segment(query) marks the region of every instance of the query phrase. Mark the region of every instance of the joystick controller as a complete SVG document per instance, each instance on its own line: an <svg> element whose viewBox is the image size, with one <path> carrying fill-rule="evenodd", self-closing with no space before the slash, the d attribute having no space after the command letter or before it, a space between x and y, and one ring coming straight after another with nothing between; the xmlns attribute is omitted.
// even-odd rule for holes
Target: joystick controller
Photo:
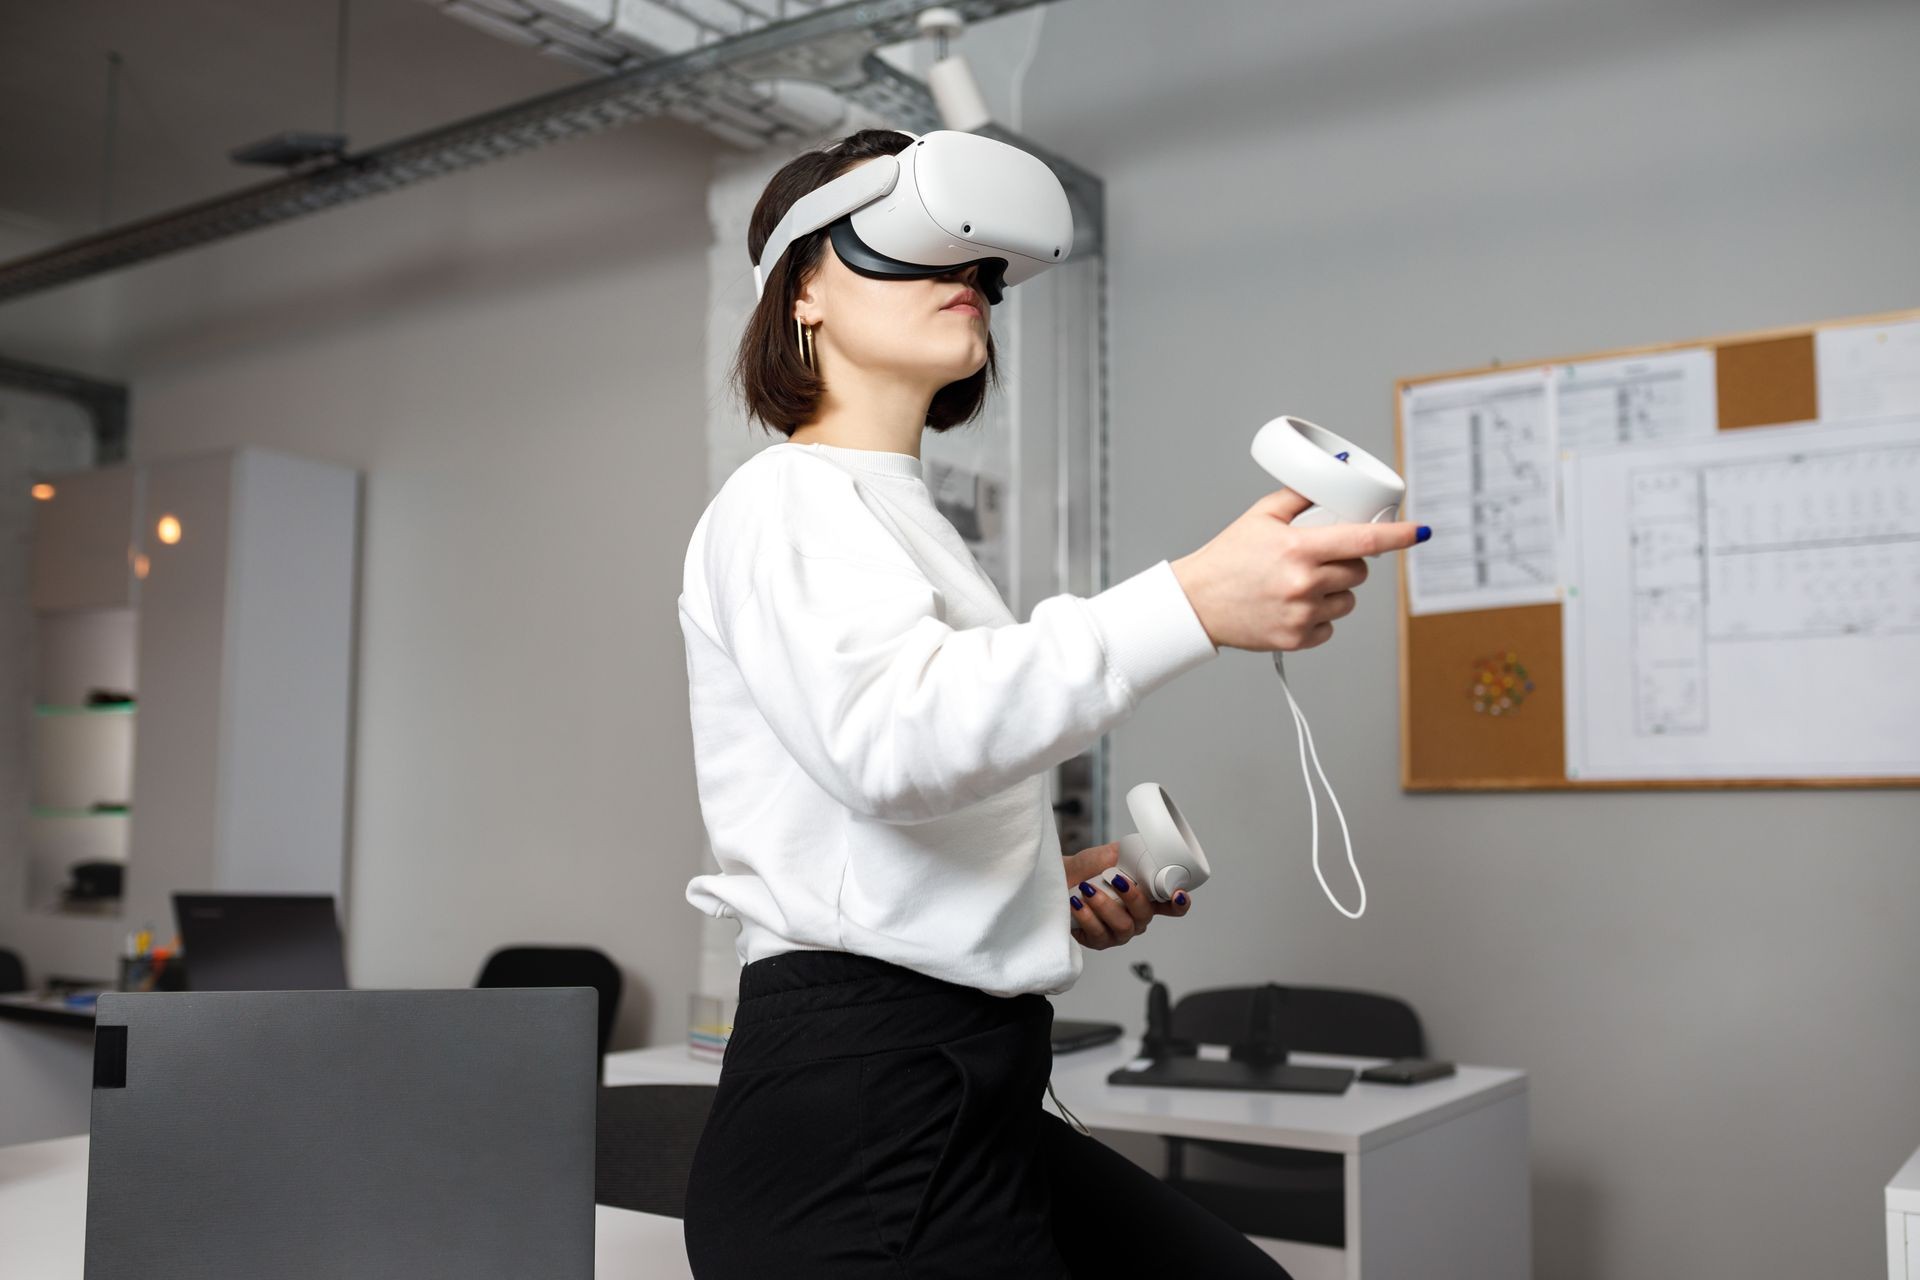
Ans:
<svg viewBox="0 0 1920 1280"><path fill-rule="evenodd" d="M1311 527L1347 523L1378 523L1396 520L1406 487L1399 474L1342 437L1304 419L1283 415L1264 424L1250 447L1254 459L1276 479L1314 504L1291 520L1293 527ZM1343 915L1356 920L1366 909L1366 889L1354 858L1351 837L1337 799L1318 760L1307 721L1288 684L1282 654L1276 650L1272 659L1295 723L1303 776L1310 800L1313 870L1326 896ZM1349 911L1334 895L1319 867L1319 817L1317 799L1308 770L1309 759L1328 795L1345 841L1348 861L1359 889L1359 907Z"/></svg>
<svg viewBox="0 0 1920 1280"><path fill-rule="evenodd" d="M1394 471L1346 439L1304 419L1283 415L1264 424L1253 440L1251 455L1276 479L1314 504L1291 520L1295 527L1395 521L1405 494L1405 483ZM1122 873L1157 901L1169 901L1176 891L1196 889L1211 877L1207 859L1194 833L1165 789L1154 783L1141 783L1128 792L1127 805L1138 831L1120 838L1118 863L1095 877L1113 893L1112 878ZM1344 814L1320 764L1305 716L1287 683L1282 654L1275 651L1272 659L1295 723L1303 776L1310 801L1312 866L1324 894L1343 915L1357 920L1366 909L1366 887L1358 869ZM1319 864L1319 809L1308 761L1328 795L1343 835L1349 864L1359 891L1359 907L1348 911L1329 887Z"/></svg>
<svg viewBox="0 0 1920 1280"><path fill-rule="evenodd" d="M1142 887L1155 901L1170 901L1176 891L1196 889L1210 878L1210 868L1200 843L1170 795L1157 783L1139 783L1128 792L1127 805L1138 831L1119 839L1119 862L1095 878L1110 888L1114 875L1121 874Z"/></svg>
<svg viewBox="0 0 1920 1280"><path fill-rule="evenodd" d="M1342 437L1307 420L1285 415L1270 420L1256 433L1251 450L1254 460L1284 485L1315 503L1291 521L1293 527L1312 527L1346 523L1382 523L1396 521L1406 485L1397 473Z"/></svg>

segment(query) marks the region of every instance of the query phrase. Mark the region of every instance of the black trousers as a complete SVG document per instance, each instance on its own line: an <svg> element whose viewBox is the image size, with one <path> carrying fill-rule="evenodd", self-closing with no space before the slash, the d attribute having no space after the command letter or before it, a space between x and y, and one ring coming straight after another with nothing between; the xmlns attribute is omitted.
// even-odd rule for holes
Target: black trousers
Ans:
<svg viewBox="0 0 1920 1280"><path fill-rule="evenodd" d="M740 999L713 1108L694 1158L686 1199L685 1234L693 1272L701 1280L988 1280L1122 1280L1126 1277L1287 1280L1287 1273L1237 1231L1133 1163L1041 1109L1050 1070L1051 1004L1042 996L995 997L867 957L838 952L800 951L762 959L742 970Z"/></svg>

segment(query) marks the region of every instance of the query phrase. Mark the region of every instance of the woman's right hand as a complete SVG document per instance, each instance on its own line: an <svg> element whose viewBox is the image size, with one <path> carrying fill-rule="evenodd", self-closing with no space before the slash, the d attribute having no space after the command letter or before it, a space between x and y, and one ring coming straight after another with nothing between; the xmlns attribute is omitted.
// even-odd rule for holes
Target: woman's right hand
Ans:
<svg viewBox="0 0 1920 1280"><path fill-rule="evenodd" d="M1261 652L1301 650L1324 644L1332 635L1333 623L1355 609L1354 589L1367 579L1368 569L1362 557L1407 548L1426 538L1422 527L1412 523L1344 524L1297 529L1289 522L1312 504L1296 491L1281 489L1264 497L1201 549L1172 562L1172 569L1214 645Z"/></svg>

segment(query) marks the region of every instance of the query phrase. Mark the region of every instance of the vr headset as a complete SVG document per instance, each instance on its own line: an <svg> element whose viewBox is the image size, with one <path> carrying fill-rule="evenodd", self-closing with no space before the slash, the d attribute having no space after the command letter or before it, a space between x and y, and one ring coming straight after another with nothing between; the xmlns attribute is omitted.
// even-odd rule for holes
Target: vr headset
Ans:
<svg viewBox="0 0 1920 1280"><path fill-rule="evenodd" d="M971 133L941 130L922 136L905 133L913 141L898 154L869 159L796 201L772 232L755 267L756 297L764 291L765 278L793 241L827 226L835 252L848 268L868 277L908 279L939 277L978 263L978 284L991 306L999 304L1005 288L1025 281L1069 257L1073 236L1072 214L1063 186L1045 163L1013 146Z"/></svg>

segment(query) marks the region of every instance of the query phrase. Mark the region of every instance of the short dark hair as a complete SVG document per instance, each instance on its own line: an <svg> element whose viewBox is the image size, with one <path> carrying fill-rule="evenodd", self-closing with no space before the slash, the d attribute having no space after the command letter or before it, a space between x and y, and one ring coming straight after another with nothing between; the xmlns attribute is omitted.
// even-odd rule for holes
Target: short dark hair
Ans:
<svg viewBox="0 0 1920 1280"><path fill-rule="evenodd" d="M789 436L814 416L825 383L806 366L799 353L791 309L801 281L821 261L829 231L824 228L794 240L768 274L761 296L747 323L735 358L732 376L750 417ZM758 264L767 241L785 213L798 199L864 161L902 151L912 139L894 130L872 129L856 132L831 145L802 154L782 167L769 182L752 213L748 237L749 256ZM941 387L931 401L925 426L939 432L974 419L982 408L988 387L998 382L995 347L989 331L986 363L974 374Z"/></svg>

